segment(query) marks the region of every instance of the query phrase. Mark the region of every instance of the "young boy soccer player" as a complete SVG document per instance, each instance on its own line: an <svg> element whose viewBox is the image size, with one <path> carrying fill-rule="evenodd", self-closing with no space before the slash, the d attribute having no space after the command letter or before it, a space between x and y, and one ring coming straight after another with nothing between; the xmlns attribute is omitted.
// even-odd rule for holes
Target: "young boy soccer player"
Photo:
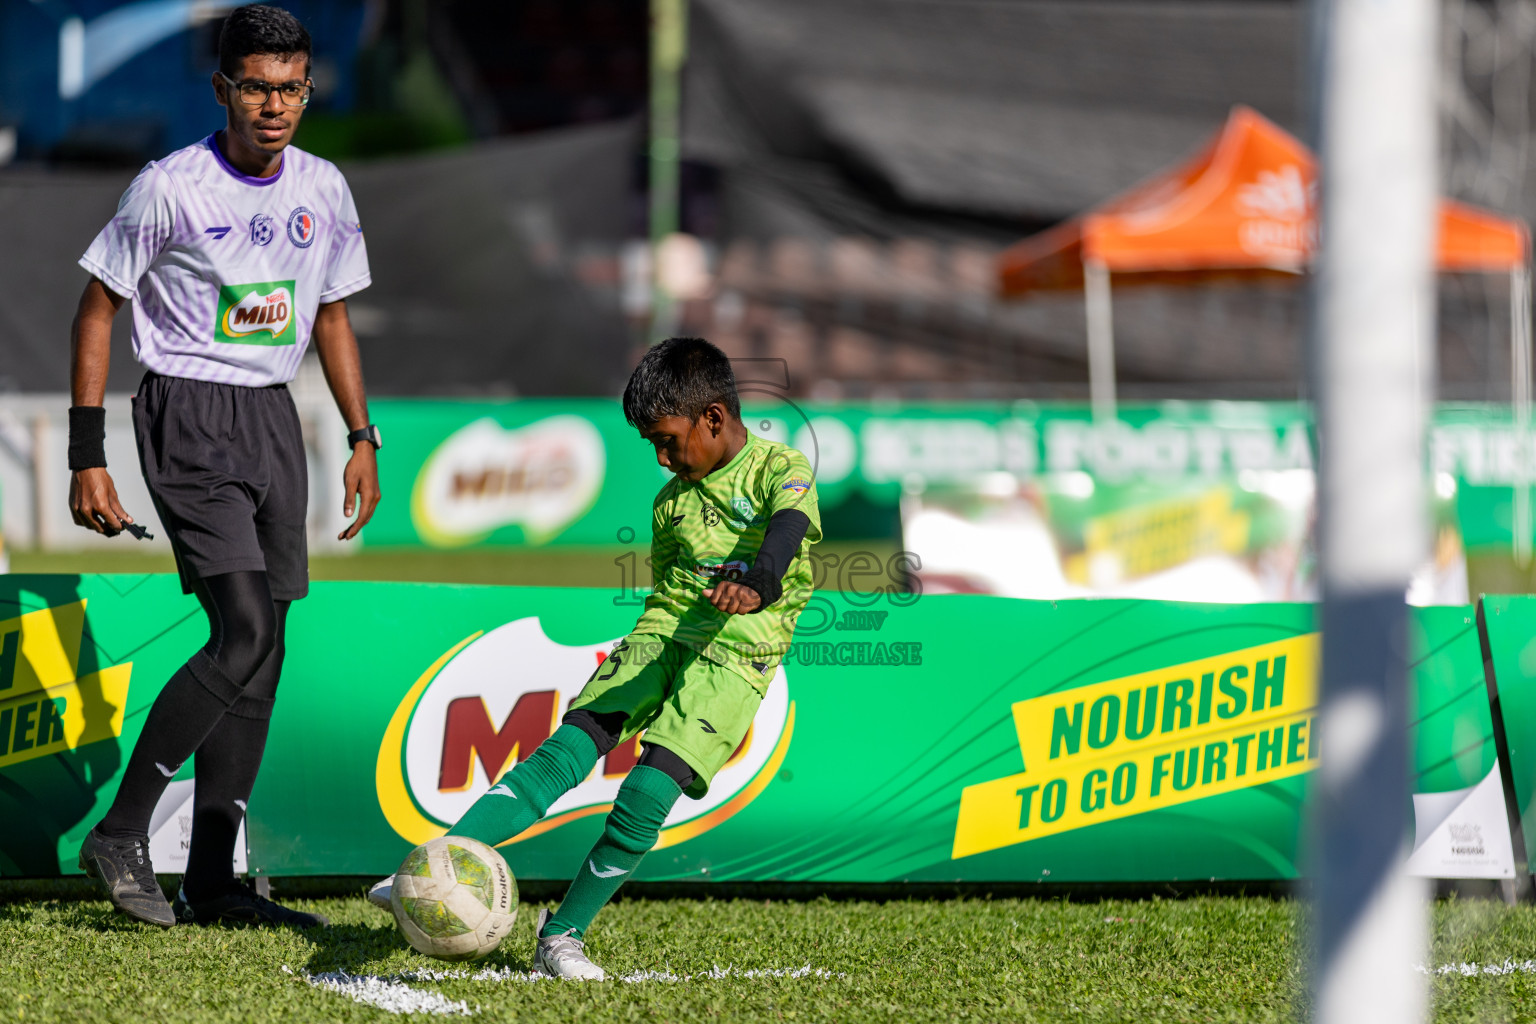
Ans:
<svg viewBox="0 0 1536 1024"><path fill-rule="evenodd" d="M601 980L605 973L585 956L583 934L657 839L664 820L682 793L699 798L744 739L812 591L808 547L822 537L811 467L801 452L751 434L742 422L734 378L727 356L704 340L673 338L646 352L622 396L625 416L654 447L658 464L675 474L653 501L651 558L654 588L634 629L593 674L553 735L481 797L449 831L494 846L517 836L540 819L555 800L586 778L603 755L644 729L642 757L623 782L603 831L554 914L540 912L534 969L552 977ZM390 878L370 891L370 900L387 907Z"/></svg>
<svg viewBox="0 0 1536 1024"><path fill-rule="evenodd" d="M79 865L103 884L119 911L156 925L212 921L310 926L327 922L268 901L232 878L232 851L262 757L284 655L284 631L289 604L307 594L307 469L299 422L287 387L312 336L354 449L344 473L345 513L359 512L341 538L355 537L377 505L377 431L368 420L359 356L343 300L371 283L360 225L347 184L334 165L289 146L311 93L309 34L286 10L252 4L232 11L223 25L213 92L227 112L227 128L145 167L124 194L116 215L79 262L91 275L75 317L70 428L71 507L76 523L108 536L141 531L121 506L105 464L103 403L113 316L126 299L133 301L133 348L148 371L134 399L133 418L144 477L175 554L184 590L197 596L209 620L210 639L166 684L149 711L112 806L82 843ZM146 835L154 807L170 779L195 752L196 780L189 864L173 908L156 884Z"/></svg>

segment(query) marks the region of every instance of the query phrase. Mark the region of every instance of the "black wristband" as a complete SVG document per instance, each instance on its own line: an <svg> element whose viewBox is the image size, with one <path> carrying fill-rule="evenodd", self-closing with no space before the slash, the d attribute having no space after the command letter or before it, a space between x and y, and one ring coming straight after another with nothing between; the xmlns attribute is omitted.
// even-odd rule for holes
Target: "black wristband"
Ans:
<svg viewBox="0 0 1536 1024"><path fill-rule="evenodd" d="M783 578L810 526L809 516L797 509L782 509L771 517L753 567L736 582L758 593L761 602L755 611L761 611L781 598L783 591Z"/></svg>
<svg viewBox="0 0 1536 1024"><path fill-rule="evenodd" d="M782 581L776 578L770 573L754 566L754 569L743 575L737 582L758 594L761 602L755 612L761 611L782 597Z"/></svg>
<svg viewBox="0 0 1536 1024"><path fill-rule="evenodd" d="M69 423L68 468L72 471L103 467L107 465L104 446L105 432L105 411L104 407L72 406L68 412Z"/></svg>

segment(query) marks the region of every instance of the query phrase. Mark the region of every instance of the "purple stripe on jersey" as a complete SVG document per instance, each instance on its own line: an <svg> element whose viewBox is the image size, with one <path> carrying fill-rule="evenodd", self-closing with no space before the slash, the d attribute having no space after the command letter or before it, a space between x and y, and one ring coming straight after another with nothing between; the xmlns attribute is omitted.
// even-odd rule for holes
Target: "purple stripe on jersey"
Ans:
<svg viewBox="0 0 1536 1024"><path fill-rule="evenodd" d="M203 233L207 226L215 222L210 219L211 204L195 189L178 189L177 198L184 211L191 216L178 218L178 238L184 244L193 240Z"/></svg>
<svg viewBox="0 0 1536 1024"><path fill-rule="evenodd" d="M246 175L230 164L217 143L216 138L217 132L205 138L205 142L214 155L220 166L231 176L244 183L261 187L273 185L281 178L286 164L286 159L282 159L276 173L269 177L263 178Z"/></svg>

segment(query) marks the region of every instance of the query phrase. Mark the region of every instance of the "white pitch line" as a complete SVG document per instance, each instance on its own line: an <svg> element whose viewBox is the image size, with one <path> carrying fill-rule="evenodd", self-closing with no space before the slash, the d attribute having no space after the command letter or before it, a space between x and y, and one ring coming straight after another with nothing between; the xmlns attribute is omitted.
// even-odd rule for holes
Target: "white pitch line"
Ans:
<svg viewBox="0 0 1536 1024"><path fill-rule="evenodd" d="M351 975L345 972L329 972L313 975L306 972L301 976L312 986L344 995L357 1002L373 1006L395 1014L474 1015L477 1011L470 1008L465 1001L453 1001L432 990L414 988L400 981L384 977ZM284 972L292 973L285 965Z"/></svg>
<svg viewBox="0 0 1536 1024"><path fill-rule="evenodd" d="M1468 977L1477 976L1496 976L1520 973L1536 973L1536 960L1528 960L1520 961L1506 960L1501 963L1480 964L1471 962L1446 964L1431 968L1420 965L1416 967L1417 972L1427 975L1452 975Z"/></svg>
<svg viewBox="0 0 1536 1024"><path fill-rule="evenodd" d="M539 982L557 980L538 973L518 971L508 968L487 967L476 971L465 969L427 969L407 971L387 976L353 975L343 971L314 974L303 972L299 975L311 985L396 1014L475 1015L479 1008L471 1009L465 1001L452 1001L435 991L411 987L407 982L472 981L481 982ZM799 968L747 969L714 966L710 970L693 974L678 974L668 971L641 971L614 976L610 980L630 984L653 982L673 983L734 979L789 978L839 979L848 975L806 965ZM284 964L283 973L294 974L292 970Z"/></svg>
<svg viewBox="0 0 1536 1024"><path fill-rule="evenodd" d="M847 974L806 966L798 968L748 969L716 966L707 971L691 974L678 974L668 971L639 971L624 975L613 975L609 980L626 983L665 982L669 983L708 980L774 978L810 978L823 979L846 978ZM538 973L518 971L510 968L485 967L477 971L465 969L427 969L408 971L392 976L390 980L409 981L437 981L464 980L486 982L536 982L557 980Z"/></svg>

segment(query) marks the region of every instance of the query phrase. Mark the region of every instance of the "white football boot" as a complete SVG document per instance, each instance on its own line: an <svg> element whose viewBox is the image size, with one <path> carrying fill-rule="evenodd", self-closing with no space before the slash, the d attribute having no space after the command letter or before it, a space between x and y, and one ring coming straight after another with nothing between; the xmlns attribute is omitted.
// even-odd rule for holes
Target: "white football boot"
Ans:
<svg viewBox="0 0 1536 1024"><path fill-rule="evenodd" d="M369 903L385 911L392 911L391 901L394 875L390 875L376 883L367 891L366 898Z"/></svg>
<svg viewBox="0 0 1536 1024"><path fill-rule="evenodd" d="M584 951L584 943L567 934L538 938L533 966L535 972L554 978L563 979L603 981L606 977L605 972L589 960ZM549 909L540 910L536 926L536 935L541 935L546 923L551 915Z"/></svg>

